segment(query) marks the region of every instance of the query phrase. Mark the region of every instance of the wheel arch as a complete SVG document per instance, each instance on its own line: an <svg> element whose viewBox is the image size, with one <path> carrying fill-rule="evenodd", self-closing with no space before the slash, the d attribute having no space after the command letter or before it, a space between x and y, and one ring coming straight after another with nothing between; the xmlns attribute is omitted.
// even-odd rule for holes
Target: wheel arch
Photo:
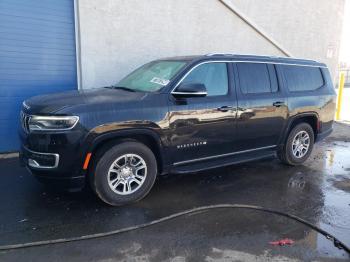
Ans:
<svg viewBox="0 0 350 262"><path fill-rule="evenodd" d="M282 137L282 141L281 139L280 144L284 144L289 134L294 127L300 123L309 123L312 128L314 132L314 139L316 140L320 127L320 123L319 116L316 112L309 112L305 113L302 113L292 116L289 120L283 136Z"/></svg>
<svg viewBox="0 0 350 262"><path fill-rule="evenodd" d="M94 161L95 157L98 152L103 152L107 150L113 146L119 143L126 141L135 141L144 144L151 149L156 158L158 167L159 173L162 173L165 169L165 157L163 145L161 137L154 131L150 130L146 128L140 128L136 129L120 130L110 132L96 136L91 143L88 152L92 154L91 161ZM89 167L92 166L90 162Z"/></svg>

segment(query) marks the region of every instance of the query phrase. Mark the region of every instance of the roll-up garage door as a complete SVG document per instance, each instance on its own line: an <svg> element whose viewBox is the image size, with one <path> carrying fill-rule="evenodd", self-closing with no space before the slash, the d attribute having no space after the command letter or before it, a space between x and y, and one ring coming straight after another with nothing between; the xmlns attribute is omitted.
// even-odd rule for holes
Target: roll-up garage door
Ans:
<svg viewBox="0 0 350 262"><path fill-rule="evenodd" d="M32 96L69 90L77 89L74 13L74 0L0 0L0 152L15 151L19 149L19 142L17 132L19 125L19 112L23 100Z"/></svg>

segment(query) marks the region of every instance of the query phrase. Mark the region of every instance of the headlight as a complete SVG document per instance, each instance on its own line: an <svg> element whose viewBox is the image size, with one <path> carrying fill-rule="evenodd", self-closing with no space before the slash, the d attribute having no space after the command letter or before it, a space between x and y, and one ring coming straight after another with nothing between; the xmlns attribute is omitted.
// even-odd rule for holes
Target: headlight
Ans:
<svg viewBox="0 0 350 262"><path fill-rule="evenodd" d="M60 131L72 129L76 125L79 120L79 116L31 116L28 123L29 131Z"/></svg>

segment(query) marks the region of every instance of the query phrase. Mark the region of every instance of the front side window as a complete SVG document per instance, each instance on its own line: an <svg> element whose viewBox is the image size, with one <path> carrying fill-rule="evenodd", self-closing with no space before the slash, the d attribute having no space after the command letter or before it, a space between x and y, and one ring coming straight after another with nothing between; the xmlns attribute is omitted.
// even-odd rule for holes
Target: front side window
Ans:
<svg viewBox="0 0 350 262"><path fill-rule="evenodd" d="M176 74L185 66L186 62L184 61L155 61L147 64L137 69L133 72L124 78L118 83L114 86L117 88L119 87L131 89L135 91L155 92L159 90L163 87L167 85Z"/></svg>
<svg viewBox="0 0 350 262"><path fill-rule="evenodd" d="M226 63L206 63L201 65L200 65L191 71L182 82L187 84L190 83L197 83L204 84L207 90L207 96L213 96L226 95L228 92L228 76Z"/></svg>

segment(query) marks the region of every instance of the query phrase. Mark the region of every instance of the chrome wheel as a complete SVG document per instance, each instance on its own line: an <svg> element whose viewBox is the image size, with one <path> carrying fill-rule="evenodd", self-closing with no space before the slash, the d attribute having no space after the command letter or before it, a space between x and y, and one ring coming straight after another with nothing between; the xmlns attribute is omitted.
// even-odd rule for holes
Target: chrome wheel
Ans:
<svg viewBox="0 0 350 262"><path fill-rule="evenodd" d="M307 153L309 149L310 145L310 138L309 134L305 131L299 131L295 136L292 143L292 152L295 158L300 158L304 157Z"/></svg>
<svg viewBox="0 0 350 262"><path fill-rule="evenodd" d="M108 183L111 190L120 195L128 195L133 193L139 189L143 184L146 178L147 174L147 167L145 162L143 158L138 155L134 154L125 154L116 159L112 164L109 169L108 174Z"/></svg>

